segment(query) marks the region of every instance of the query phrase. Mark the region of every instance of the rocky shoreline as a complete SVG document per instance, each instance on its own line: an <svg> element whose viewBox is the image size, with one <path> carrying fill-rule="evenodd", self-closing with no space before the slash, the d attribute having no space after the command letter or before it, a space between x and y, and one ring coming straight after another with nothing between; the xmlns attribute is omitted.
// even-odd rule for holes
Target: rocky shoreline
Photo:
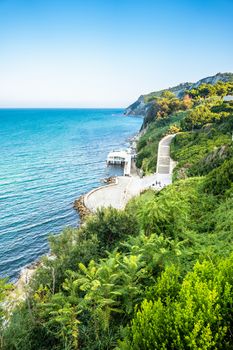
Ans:
<svg viewBox="0 0 233 350"><path fill-rule="evenodd" d="M81 222L83 222L87 216L91 214L91 213L87 207L85 206L84 201L84 195L80 196L78 199L77 198L74 202L73 208L77 211L80 217Z"/></svg>
<svg viewBox="0 0 233 350"><path fill-rule="evenodd" d="M40 259L33 262L29 265L24 267L21 271L20 275L17 281L12 285L12 289L9 290L8 296L6 300L5 307L7 311L10 315L12 311L20 302L25 300L27 296L28 292L28 288L29 282L34 274L38 268L42 266L42 262L41 259Z"/></svg>

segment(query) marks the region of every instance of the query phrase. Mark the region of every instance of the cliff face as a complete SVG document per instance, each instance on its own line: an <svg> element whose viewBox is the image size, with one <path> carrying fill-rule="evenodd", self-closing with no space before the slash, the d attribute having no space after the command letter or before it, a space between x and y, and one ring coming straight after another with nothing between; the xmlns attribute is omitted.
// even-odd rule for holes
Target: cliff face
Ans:
<svg viewBox="0 0 233 350"><path fill-rule="evenodd" d="M233 81L233 73L219 73L215 75L210 77L207 77L198 81L195 83L183 83L171 88L166 89L149 93L150 94L142 95L140 96L137 101L136 101L128 107L127 107L125 111L125 115L140 115L145 116L152 103L150 102L149 101L151 96L158 96L158 97L165 91L170 91L174 93L177 97L182 97L184 94L186 90L190 90L190 89L199 87L201 84L206 83L214 85L215 84L219 81L227 82L228 81Z"/></svg>
<svg viewBox="0 0 233 350"><path fill-rule="evenodd" d="M146 103L145 100L145 96L147 95L141 95L138 99L137 101L136 101L132 104L125 110L125 114L128 115L145 115L147 111L151 105L151 103Z"/></svg>

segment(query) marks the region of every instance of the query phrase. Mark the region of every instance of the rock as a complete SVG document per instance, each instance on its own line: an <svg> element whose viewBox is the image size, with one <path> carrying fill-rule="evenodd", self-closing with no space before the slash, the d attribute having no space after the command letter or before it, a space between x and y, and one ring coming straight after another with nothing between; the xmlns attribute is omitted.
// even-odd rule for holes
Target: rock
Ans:
<svg viewBox="0 0 233 350"><path fill-rule="evenodd" d="M77 200L76 199L73 206L75 210L79 213L81 221L84 221L87 216L91 214L91 213L88 208L87 209L84 203L84 196L80 196Z"/></svg>
<svg viewBox="0 0 233 350"><path fill-rule="evenodd" d="M104 183L109 184L116 183L116 178L114 177L107 177L109 178L105 178L103 181Z"/></svg>

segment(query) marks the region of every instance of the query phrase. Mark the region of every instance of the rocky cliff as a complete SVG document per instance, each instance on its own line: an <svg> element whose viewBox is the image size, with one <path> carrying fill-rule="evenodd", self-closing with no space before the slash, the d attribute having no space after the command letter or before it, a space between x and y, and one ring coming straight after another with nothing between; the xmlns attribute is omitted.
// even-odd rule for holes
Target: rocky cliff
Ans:
<svg viewBox="0 0 233 350"><path fill-rule="evenodd" d="M170 91L174 93L177 97L181 97L184 95L185 91L189 90L193 88L196 88L202 84L206 83L214 85L215 84L219 81L227 82L228 81L233 81L233 73L217 73L216 75L209 77L204 78L200 80L195 83L188 83L188 82L180 84L174 87L149 93L150 94L142 95L140 96L137 101L136 101L128 107L127 107L125 111L125 115L141 115L145 116L152 103L151 101L150 103L150 98L157 96L159 97L164 91Z"/></svg>

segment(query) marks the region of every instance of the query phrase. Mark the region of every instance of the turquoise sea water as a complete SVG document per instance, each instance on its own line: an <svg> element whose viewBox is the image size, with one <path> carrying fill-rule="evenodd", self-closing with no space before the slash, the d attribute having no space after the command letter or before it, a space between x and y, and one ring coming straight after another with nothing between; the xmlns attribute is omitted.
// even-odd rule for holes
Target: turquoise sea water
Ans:
<svg viewBox="0 0 233 350"><path fill-rule="evenodd" d="M112 149L127 147L127 139L138 131L142 122L142 118L124 117L121 110L97 109L16 109L9 110L2 109L0 113L0 267L0 276L15 279L22 268L48 251L47 235L51 233L57 233L67 226L77 226L79 218L73 208L73 201L84 193L101 184L101 179L108 176L121 173L121 169L107 168L105 162L108 152Z"/></svg>

